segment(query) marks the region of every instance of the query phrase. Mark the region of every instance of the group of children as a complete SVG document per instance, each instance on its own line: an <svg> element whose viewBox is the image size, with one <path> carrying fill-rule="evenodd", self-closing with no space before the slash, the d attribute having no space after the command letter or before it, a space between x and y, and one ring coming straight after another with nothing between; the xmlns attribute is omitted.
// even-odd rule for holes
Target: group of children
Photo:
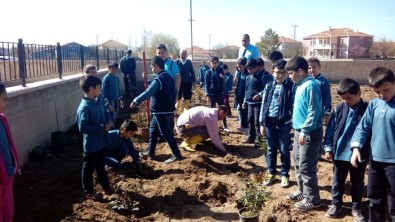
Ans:
<svg viewBox="0 0 395 222"><path fill-rule="evenodd" d="M288 199L296 201L295 207L306 210L321 206L317 176L317 164L322 153L321 148L323 144L325 158L333 160L332 204L324 215L333 218L339 216L342 210L342 198L348 173L350 174L352 203L352 214L355 221L365 221L361 210L365 169L369 162L368 186L369 210L369 221L384 221L388 211L391 219L395 221L395 136L395 77L393 71L385 67L379 67L372 70L368 77L369 84L378 96L369 103L362 100L360 87L357 81L347 78L338 83L337 93L343 100L332 112L329 81L320 74L320 63L318 59L307 60L302 57L296 57L287 62L281 58L271 59L273 66L272 75L263 69L263 60L242 58L237 61L237 85L235 95L240 121L240 129L249 128L249 135L246 142L255 143L257 138L266 137L268 144L266 159L268 170L264 183L269 186L275 182L277 150L281 152L281 187L289 187L290 153L290 138L292 128L294 132L293 154L297 186L298 190L288 195ZM88 65L79 83L85 94L77 110L77 121L80 132L83 133L83 165L81 174L84 196L88 199L99 200L103 198L103 193L94 191L93 174L96 170L97 179L105 194L109 195L114 192L110 185L105 168L106 164L117 169L122 169L120 162L126 155L131 155L137 167L140 167L139 155L129 139L137 132L137 125L130 120L125 120L119 129L113 130L118 108L122 105L118 79L115 75L118 68L118 63L109 63L109 73L101 81L94 66ZM171 163L183 158L179 150L171 129L171 123L174 119L177 90L175 78L166 71L165 61L160 56L156 56L149 62L156 76L146 91L134 99L129 107L133 108L150 97L152 118L148 151L141 152L140 156L154 158L156 142L159 134L164 135L172 151L172 156L164 163ZM3 113L7 106L7 93L4 85L0 83L0 185L0 207L2 220L11 221L13 216L13 203L12 185L13 177L18 170L18 160L7 120ZM223 65L224 71L218 67L219 60L215 57L210 61L211 67L205 70L203 83L208 100L212 106L224 104L224 98L230 91L231 87L224 83L229 76L228 67ZM324 137L323 132L323 124L328 124Z"/></svg>

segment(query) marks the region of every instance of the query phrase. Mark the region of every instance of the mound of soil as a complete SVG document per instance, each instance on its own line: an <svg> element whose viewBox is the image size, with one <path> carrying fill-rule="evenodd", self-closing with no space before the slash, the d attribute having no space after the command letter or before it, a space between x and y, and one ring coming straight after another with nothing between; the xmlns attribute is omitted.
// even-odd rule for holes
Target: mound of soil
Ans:
<svg viewBox="0 0 395 222"><path fill-rule="evenodd" d="M32 221L239 221L237 200L244 185L240 173L246 176L261 172L265 173L266 167L264 151L242 143L246 139L245 135L234 132L222 135L222 139L230 153L226 156L221 156L209 141L202 143L196 147L197 152L189 152L181 150L184 160L168 165L163 163L170 155L170 150L166 143L160 143L157 147L156 158L152 160L142 160L143 168L139 172L133 167L132 160L129 156L123 160L127 169L117 172L108 167L107 171L112 185L118 191L101 202L95 202L82 199L81 176L82 156L78 134L71 132L67 135L68 140L66 151L39 162L25 164L22 170L22 175L15 178L15 221L27 222ZM321 197L324 205L316 210L304 212L295 208L292 202L287 201L286 196L297 188L293 169L291 169L290 188L280 188L280 177L276 178L274 185L267 187L272 196L260 213L260 221L286 221L290 222L303 221L331 221L324 216L327 207L331 202L332 164L328 161L320 161L318 174ZM351 198L349 187L344 195L345 209L341 217L337 221L352 221L351 210ZM143 142L140 137L135 137L134 142L136 149L142 151L146 149L148 143ZM375 96L368 87L363 86L363 98L368 101ZM193 103L197 105L205 105L201 95L196 91ZM232 130L236 131L237 117L228 118L228 124ZM334 94L336 89L332 87L333 104L338 104L341 98ZM125 108L121 114L125 118L131 113ZM364 212L367 212L367 200L365 196L364 201ZM232 110L234 116L238 112ZM102 189L97 185L96 190ZM142 106L140 112L145 110Z"/></svg>

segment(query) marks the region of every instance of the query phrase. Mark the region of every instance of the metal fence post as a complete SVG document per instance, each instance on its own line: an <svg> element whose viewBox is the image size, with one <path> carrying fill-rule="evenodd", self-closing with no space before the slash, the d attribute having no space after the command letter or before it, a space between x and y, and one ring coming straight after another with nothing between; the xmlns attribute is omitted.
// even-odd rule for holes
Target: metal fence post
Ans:
<svg viewBox="0 0 395 222"><path fill-rule="evenodd" d="M62 52L61 47L59 42L58 41L56 49L57 63L58 67L59 79L62 79L63 66L62 65Z"/></svg>
<svg viewBox="0 0 395 222"><path fill-rule="evenodd" d="M111 63L110 62L109 48L106 49L107 53L107 64Z"/></svg>
<svg viewBox="0 0 395 222"><path fill-rule="evenodd" d="M20 77L22 81L22 86L25 87L26 87L26 66L25 53L23 41L20 37L20 39L18 39L18 53L19 71Z"/></svg>
<svg viewBox="0 0 395 222"><path fill-rule="evenodd" d="M82 73L84 69L84 57L85 59L84 53L84 49L82 45L80 47L80 62Z"/></svg>
<svg viewBox="0 0 395 222"><path fill-rule="evenodd" d="M96 63L97 65L96 66L98 71L99 69L99 50L97 44L96 46L96 50L95 48L96 52Z"/></svg>

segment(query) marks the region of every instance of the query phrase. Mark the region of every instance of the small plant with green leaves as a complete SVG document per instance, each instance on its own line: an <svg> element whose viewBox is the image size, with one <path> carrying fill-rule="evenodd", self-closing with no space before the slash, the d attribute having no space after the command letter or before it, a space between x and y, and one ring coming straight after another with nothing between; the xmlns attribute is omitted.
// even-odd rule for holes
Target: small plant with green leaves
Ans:
<svg viewBox="0 0 395 222"><path fill-rule="evenodd" d="M240 203L246 208L245 211L242 212L242 216L246 216L246 217L258 215L260 211L267 201L271 198L270 194L266 190L266 186L264 186L264 177L263 173L253 174L252 178L249 178L245 180L245 188L243 189L241 198L237 201Z"/></svg>
<svg viewBox="0 0 395 222"><path fill-rule="evenodd" d="M117 212L124 215L129 215L133 213L134 212L138 212L140 209L139 204L140 206L140 203L132 200L130 197L128 192L122 192L118 198L114 200L109 203L108 208Z"/></svg>
<svg viewBox="0 0 395 222"><path fill-rule="evenodd" d="M268 147L267 140L266 138L260 138L259 143L259 149L265 152L267 151L267 145Z"/></svg>

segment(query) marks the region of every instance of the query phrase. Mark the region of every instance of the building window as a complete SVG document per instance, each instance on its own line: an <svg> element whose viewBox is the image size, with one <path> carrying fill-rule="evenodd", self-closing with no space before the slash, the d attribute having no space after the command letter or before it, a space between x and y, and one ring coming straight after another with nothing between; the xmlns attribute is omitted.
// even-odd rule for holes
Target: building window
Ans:
<svg viewBox="0 0 395 222"><path fill-rule="evenodd" d="M314 56L313 55L312 51L309 51L310 56Z"/></svg>
<svg viewBox="0 0 395 222"><path fill-rule="evenodd" d="M343 45L347 45L347 39L345 38L341 38L340 40L340 44Z"/></svg>
<svg viewBox="0 0 395 222"><path fill-rule="evenodd" d="M319 45L322 45L323 44L323 40L321 38L319 41Z"/></svg>

